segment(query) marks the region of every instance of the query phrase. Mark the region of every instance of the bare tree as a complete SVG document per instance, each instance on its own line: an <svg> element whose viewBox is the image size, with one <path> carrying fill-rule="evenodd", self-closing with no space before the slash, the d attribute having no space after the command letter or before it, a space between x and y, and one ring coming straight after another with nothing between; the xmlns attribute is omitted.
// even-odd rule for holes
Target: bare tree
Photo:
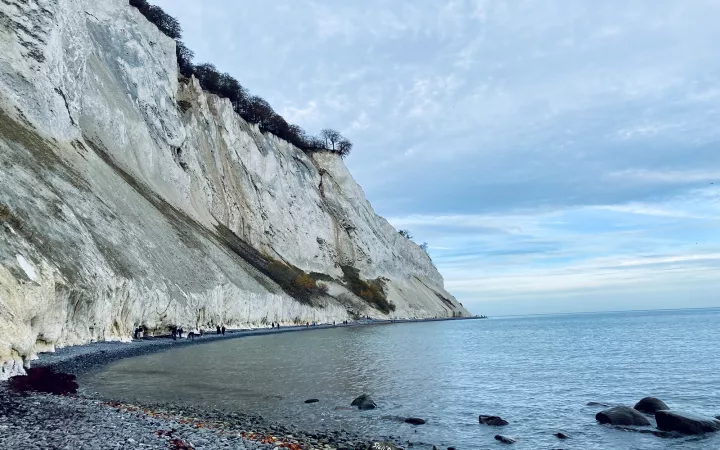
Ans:
<svg viewBox="0 0 720 450"><path fill-rule="evenodd" d="M413 237L410 232L411 231L404 229L402 229L398 231L399 234L407 239L411 240Z"/></svg>
<svg viewBox="0 0 720 450"><path fill-rule="evenodd" d="M337 150L341 157L344 158L349 155L352 149L353 145L350 141L344 138L342 138L338 143L337 147L338 146Z"/></svg>
<svg viewBox="0 0 720 450"><path fill-rule="evenodd" d="M342 137L340 133L334 130L330 129L324 129L320 131L320 136L325 142L326 148L334 151L336 143L340 141Z"/></svg>

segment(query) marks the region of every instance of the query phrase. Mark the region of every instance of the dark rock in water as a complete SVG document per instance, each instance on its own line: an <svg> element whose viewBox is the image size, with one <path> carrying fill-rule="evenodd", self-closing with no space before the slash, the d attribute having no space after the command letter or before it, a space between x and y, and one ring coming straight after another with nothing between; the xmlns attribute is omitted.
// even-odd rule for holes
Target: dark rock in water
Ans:
<svg viewBox="0 0 720 450"><path fill-rule="evenodd" d="M652 397L645 397L638 402L633 408L645 414L654 415L657 411L670 409L662 400Z"/></svg>
<svg viewBox="0 0 720 450"><path fill-rule="evenodd" d="M426 423L427 422L423 419L419 418L408 418L403 421L406 423L416 425L421 425Z"/></svg>
<svg viewBox="0 0 720 450"><path fill-rule="evenodd" d="M375 409L377 406L370 396L366 394L364 394L354 399L350 406L357 406L361 410L366 410Z"/></svg>
<svg viewBox="0 0 720 450"><path fill-rule="evenodd" d="M597 402L589 402L585 405L588 406L598 406L608 408L614 406L609 404Z"/></svg>
<svg viewBox="0 0 720 450"><path fill-rule="evenodd" d="M516 442L517 441L513 438L507 436L501 435L496 435L495 434L494 439L506 444L512 444Z"/></svg>
<svg viewBox="0 0 720 450"><path fill-rule="evenodd" d="M456 450L456 448L454 447L448 447L447 450Z"/></svg>
<svg viewBox="0 0 720 450"><path fill-rule="evenodd" d="M17 392L22 392L33 391L49 393L59 395L76 394L78 387L75 375L57 372L49 368L42 367L38 368L31 368L27 370L27 375L23 376L17 376L10 378L10 387Z"/></svg>
<svg viewBox="0 0 720 450"><path fill-rule="evenodd" d="M720 421L713 418L695 414L677 411L667 411L663 410L655 413L658 429L665 431L674 431L686 434L700 434L710 432L715 432L720 431Z"/></svg>
<svg viewBox="0 0 720 450"><path fill-rule="evenodd" d="M319 399L308 399L307 401L306 399L304 403L308 404L312 403L316 403L319 402Z"/></svg>
<svg viewBox="0 0 720 450"><path fill-rule="evenodd" d="M632 426L647 426L651 425L648 419L636 409L624 406L618 406L600 412L596 414L596 419L599 423L604 424Z"/></svg>
<svg viewBox="0 0 720 450"><path fill-rule="evenodd" d="M479 423L488 425L493 426L504 426L510 423L498 416L480 415L479 418Z"/></svg>
<svg viewBox="0 0 720 450"><path fill-rule="evenodd" d="M569 436L561 432L558 432L553 435L559 439L567 439Z"/></svg>

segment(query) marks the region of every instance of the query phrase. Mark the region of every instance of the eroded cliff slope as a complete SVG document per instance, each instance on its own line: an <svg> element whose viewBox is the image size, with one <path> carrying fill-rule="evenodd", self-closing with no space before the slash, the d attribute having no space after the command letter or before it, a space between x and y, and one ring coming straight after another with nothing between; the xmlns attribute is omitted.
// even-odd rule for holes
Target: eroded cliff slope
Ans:
<svg viewBox="0 0 720 450"><path fill-rule="evenodd" d="M0 4L0 366L0 379L18 371L38 352L94 340L128 339L136 325L166 332L169 326L208 327L221 323L233 327L277 322L340 321L358 314L376 317L421 317L467 315L467 311L443 288L443 279L423 250L398 234L388 222L376 215L339 157L329 153L306 154L286 142L262 133L236 115L228 101L203 93L195 79L179 80L173 41L162 34L124 0L3 0ZM317 290L297 300L273 272L278 267L307 275L327 287L327 293ZM358 294L357 284L381 290L386 306Z"/></svg>

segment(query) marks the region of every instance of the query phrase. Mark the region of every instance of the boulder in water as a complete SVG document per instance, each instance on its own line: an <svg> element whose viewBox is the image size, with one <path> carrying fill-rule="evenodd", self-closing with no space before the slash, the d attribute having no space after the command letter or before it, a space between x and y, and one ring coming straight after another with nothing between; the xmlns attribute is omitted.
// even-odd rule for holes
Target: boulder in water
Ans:
<svg viewBox="0 0 720 450"><path fill-rule="evenodd" d="M558 432L553 435L559 439L567 439L569 436L564 433L560 432Z"/></svg>
<svg viewBox="0 0 720 450"><path fill-rule="evenodd" d="M720 421L714 418L690 413L670 410L662 410L655 413L658 429L665 431L674 431L686 434L700 434L710 432L715 432L720 431Z"/></svg>
<svg viewBox="0 0 720 450"><path fill-rule="evenodd" d="M596 419L599 423L604 424L630 426L647 426L651 425L648 419L636 409L624 406L617 406L600 412L596 414Z"/></svg>
<svg viewBox="0 0 720 450"><path fill-rule="evenodd" d="M319 399L308 399L307 401L306 399L304 403L308 404L312 403L316 403L319 402Z"/></svg>
<svg viewBox="0 0 720 450"><path fill-rule="evenodd" d="M366 410L375 409L377 406L370 396L366 394L364 394L354 399L350 406L357 406L361 410Z"/></svg>
<svg viewBox="0 0 720 450"><path fill-rule="evenodd" d="M426 423L427 422L423 419L419 418L408 418L403 421L406 423L414 425L421 425Z"/></svg>
<svg viewBox="0 0 720 450"><path fill-rule="evenodd" d="M514 438L502 435L495 435L494 439L506 444L512 444L516 442L516 438L515 440Z"/></svg>
<svg viewBox="0 0 720 450"><path fill-rule="evenodd" d="M498 416L483 415L479 415L479 423L488 425L493 426L504 426L510 423Z"/></svg>
<svg viewBox="0 0 720 450"><path fill-rule="evenodd" d="M670 409L662 400L652 397L645 397L635 404L634 409L635 409L645 414L654 415L657 411Z"/></svg>

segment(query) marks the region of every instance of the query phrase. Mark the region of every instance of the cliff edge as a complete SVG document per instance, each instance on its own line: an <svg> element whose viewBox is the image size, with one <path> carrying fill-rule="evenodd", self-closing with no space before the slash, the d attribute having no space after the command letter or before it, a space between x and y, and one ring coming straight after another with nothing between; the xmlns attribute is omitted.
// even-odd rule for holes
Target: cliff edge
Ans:
<svg viewBox="0 0 720 450"><path fill-rule="evenodd" d="M128 340L137 325L163 333L171 326L210 327L221 323L231 327L279 323L340 321L357 316L408 318L465 316L469 313L443 288L443 280L425 252L376 214L338 156L324 151L308 155L283 140L262 132L235 114L228 100L203 92L196 80L179 78L174 43L124 0L6 0L0 3L0 379L19 373L38 352L98 340Z"/></svg>

